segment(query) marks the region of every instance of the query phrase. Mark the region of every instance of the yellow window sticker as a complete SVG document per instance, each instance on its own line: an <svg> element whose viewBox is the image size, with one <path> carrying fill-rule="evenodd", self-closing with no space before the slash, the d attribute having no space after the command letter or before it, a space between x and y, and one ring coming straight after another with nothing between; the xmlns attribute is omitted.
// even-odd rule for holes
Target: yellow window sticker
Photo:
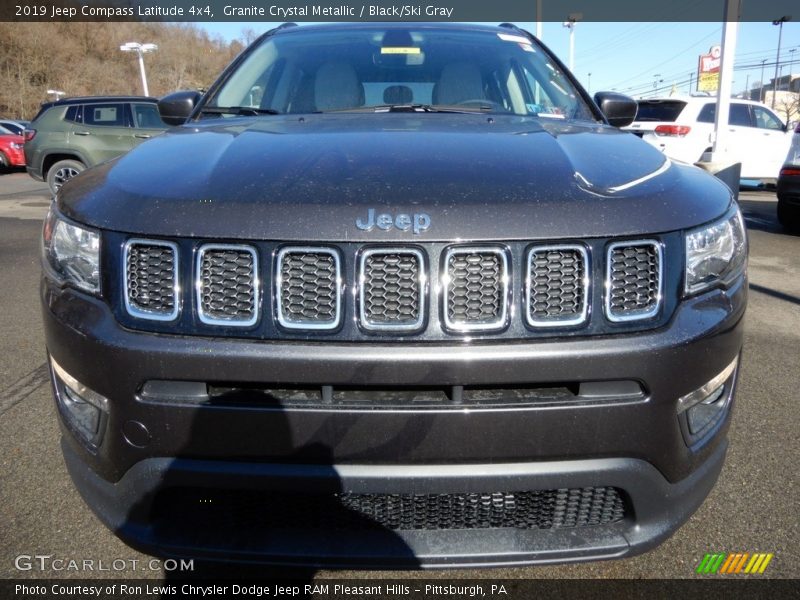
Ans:
<svg viewBox="0 0 800 600"><path fill-rule="evenodd" d="M381 54L402 54L406 55L419 54L421 53L421 49L417 47L381 47Z"/></svg>

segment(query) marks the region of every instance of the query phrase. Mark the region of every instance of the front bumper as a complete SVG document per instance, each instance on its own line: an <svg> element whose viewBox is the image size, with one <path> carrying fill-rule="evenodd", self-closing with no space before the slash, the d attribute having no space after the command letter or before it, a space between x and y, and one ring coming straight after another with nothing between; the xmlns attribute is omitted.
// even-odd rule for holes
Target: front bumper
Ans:
<svg viewBox="0 0 800 600"><path fill-rule="evenodd" d="M715 483L723 461L736 375L727 382L728 410L702 440L688 444L676 411L676 399L704 385L740 354L747 281L743 279L727 291L716 291L682 302L667 327L643 333L579 339L479 345L269 342L160 335L129 331L119 326L104 302L42 284L48 352L72 376L109 399L110 410L101 444L88 449L62 420L64 454L71 475L82 495L101 520L131 545L156 554L229 558L285 564L398 566L510 565L629 556L647 550L667 538L696 510ZM357 530L335 535L322 531L246 529L246 519L236 534L158 511L160 492L173 487L209 491L194 502L211 502L220 490L269 490L293 494L444 494L605 487L621 489L628 506L625 518L614 523L573 528L521 529L517 528ZM195 406L142 400L142 384L156 380L310 383L332 385L478 385L630 380L642 383L645 397L553 406L362 409Z"/></svg>

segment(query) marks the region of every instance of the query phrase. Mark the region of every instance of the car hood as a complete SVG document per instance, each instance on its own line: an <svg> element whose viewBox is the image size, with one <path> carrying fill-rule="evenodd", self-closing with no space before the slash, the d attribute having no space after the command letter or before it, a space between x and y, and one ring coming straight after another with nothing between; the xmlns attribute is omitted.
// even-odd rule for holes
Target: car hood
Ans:
<svg viewBox="0 0 800 600"><path fill-rule="evenodd" d="M523 239L606 236L651 233L692 227L721 215L731 201L729 188L695 168L671 164L661 153L633 135L603 125L521 117L431 113L361 113L221 119L176 128L144 144L116 160L83 173L62 188L58 205L66 216L91 226L144 235L283 240L372 241ZM370 215L389 214L395 223L400 214L429 227L358 228L370 222Z"/></svg>

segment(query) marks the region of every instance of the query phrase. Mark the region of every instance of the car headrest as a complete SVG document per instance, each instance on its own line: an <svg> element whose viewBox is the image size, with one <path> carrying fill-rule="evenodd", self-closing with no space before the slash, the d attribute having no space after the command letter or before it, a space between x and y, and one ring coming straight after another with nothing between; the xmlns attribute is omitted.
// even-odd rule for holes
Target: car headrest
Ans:
<svg viewBox="0 0 800 600"><path fill-rule="evenodd" d="M335 110L361 106L363 102L363 88L353 67L345 62L327 62L320 66L316 74L314 86L314 97L317 110Z"/></svg>
<svg viewBox="0 0 800 600"><path fill-rule="evenodd" d="M400 104L410 104L413 100L413 93L410 87L402 85L394 85L386 88L383 95L383 99L384 103L393 105Z"/></svg>
<svg viewBox="0 0 800 600"><path fill-rule="evenodd" d="M467 62L450 63L443 68L438 81L433 90L433 104L455 104L468 100L478 100L484 98L482 75L478 66Z"/></svg>

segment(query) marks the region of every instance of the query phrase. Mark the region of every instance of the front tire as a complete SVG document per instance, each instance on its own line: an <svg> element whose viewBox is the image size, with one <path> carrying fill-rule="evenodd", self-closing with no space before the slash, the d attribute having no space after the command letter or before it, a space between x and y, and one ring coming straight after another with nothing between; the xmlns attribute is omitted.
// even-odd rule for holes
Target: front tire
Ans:
<svg viewBox="0 0 800 600"><path fill-rule="evenodd" d="M64 183L81 172L86 168L84 164L76 160L69 159L56 162L48 171L47 176L47 182L54 197Z"/></svg>
<svg viewBox="0 0 800 600"><path fill-rule="evenodd" d="M0 171L4 171L7 170L10 166L10 161L5 154L1 151L0 152Z"/></svg>

